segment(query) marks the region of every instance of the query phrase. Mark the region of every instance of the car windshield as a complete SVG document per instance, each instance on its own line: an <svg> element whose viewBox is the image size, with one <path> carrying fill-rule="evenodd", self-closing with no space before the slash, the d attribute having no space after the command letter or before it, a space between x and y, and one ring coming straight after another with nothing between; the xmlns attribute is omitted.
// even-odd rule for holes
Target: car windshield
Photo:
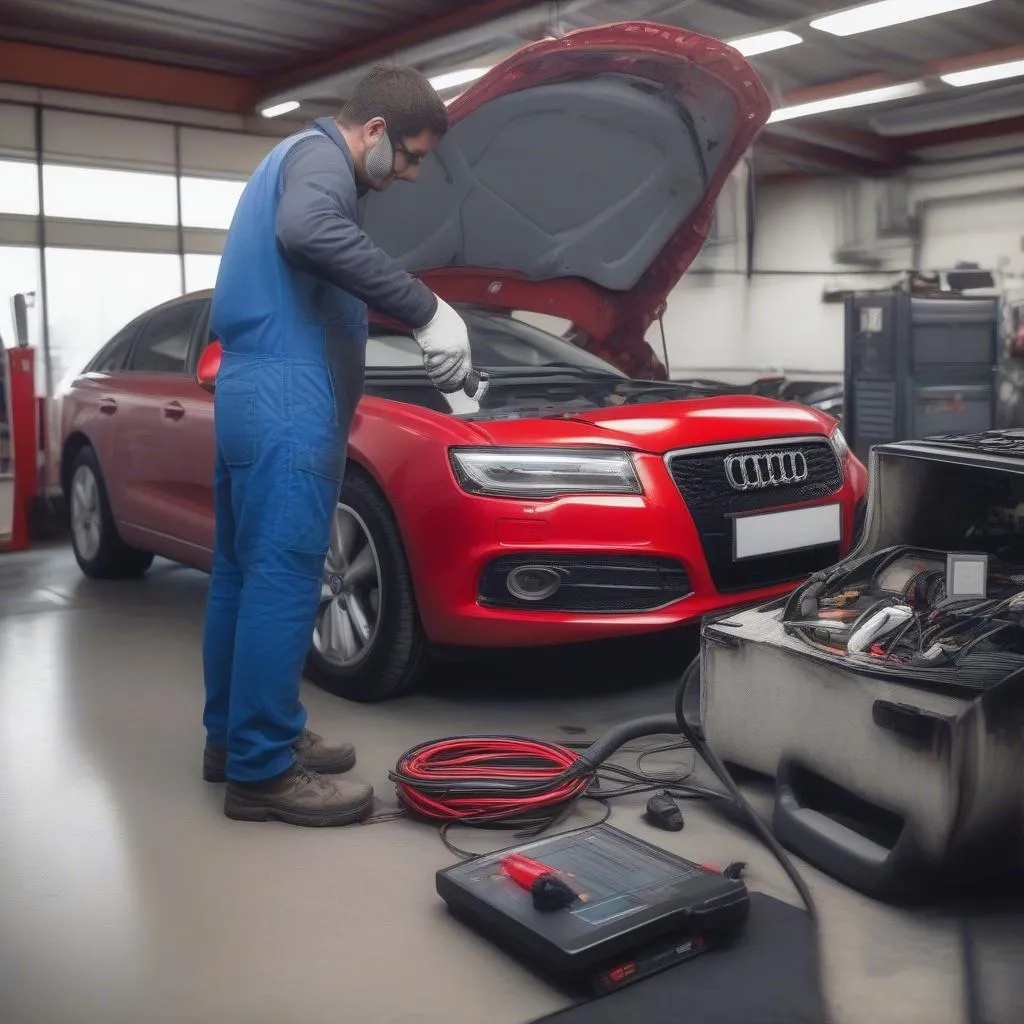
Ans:
<svg viewBox="0 0 1024 1024"><path fill-rule="evenodd" d="M626 376L610 364L563 339L509 316L463 307L458 310L467 324L474 366L491 372L563 370L581 373L620 377ZM372 330L367 346L366 365L368 369L422 369L422 352L411 335L387 329Z"/></svg>

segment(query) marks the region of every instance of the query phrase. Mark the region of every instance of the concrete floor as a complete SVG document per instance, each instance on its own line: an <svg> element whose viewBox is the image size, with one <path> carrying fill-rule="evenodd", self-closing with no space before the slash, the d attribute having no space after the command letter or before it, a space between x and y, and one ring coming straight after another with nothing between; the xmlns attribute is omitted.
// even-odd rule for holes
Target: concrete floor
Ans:
<svg viewBox="0 0 1024 1024"><path fill-rule="evenodd" d="M350 1024L520 1024L566 1005L563 997L450 919L433 891L433 872L453 860L431 828L408 821L323 831L230 822L221 813L222 789L202 783L199 772L202 743L200 641L206 577L161 561L138 583L98 584L82 579L68 549L59 545L0 557L0 1019L6 1024L236 1024L337 1020ZM974 912L967 920L946 907L913 913L872 903L800 865L819 902L828 997L837 1024L1018 1024L1024 1017L1020 964L1024 915ZM373 783L385 806L394 801L385 775L401 752L419 741L453 733L509 730L549 738L592 738L619 719L669 711L673 685L655 665L613 661L594 682L592 665L534 660L521 664L463 666L436 673L425 693L386 706L354 706L307 685L304 694L313 727L328 735L355 738L360 772ZM697 860L746 860L750 887L796 903L784 875L763 847L697 805L684 810L688 824L681 834L653 833L640 819L643 797L616 805L613 822ZM503 836L456 836L475 849L497 848ZM651 767L663 771L693 755L680 752Z"/></svg>

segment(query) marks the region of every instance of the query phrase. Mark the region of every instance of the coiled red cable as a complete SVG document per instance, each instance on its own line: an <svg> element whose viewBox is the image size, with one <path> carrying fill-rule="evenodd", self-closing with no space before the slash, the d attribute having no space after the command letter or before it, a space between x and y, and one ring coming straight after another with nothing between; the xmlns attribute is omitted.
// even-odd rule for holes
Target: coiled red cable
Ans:
<svg viewBox="0 0 1024 1024"><path fill-rule="evenodd" d="M521 827L551 817L580 798L592 783L596 770L578 752L559 745L516 736L483 735L442 739L420 745L403 754L390 774L399 801L416 816L440 823L488 823L493 827Z"/></svg>

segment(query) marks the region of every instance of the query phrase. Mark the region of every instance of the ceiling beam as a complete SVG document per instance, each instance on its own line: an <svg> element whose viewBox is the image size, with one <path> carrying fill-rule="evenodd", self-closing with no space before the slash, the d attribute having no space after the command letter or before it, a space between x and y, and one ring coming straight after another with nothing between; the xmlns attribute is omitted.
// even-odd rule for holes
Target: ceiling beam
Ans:
<svg viewBox="0 0 1024 1024"><path fill-rule="evenodd" d="M785 93L782 98L782 106L792 106L849 94L881 88L897 84L900 80L887 73L878 72L867 75L798 88Z"/></svg>
<svg viewBox="0 0 1024 1024"><path fill-rule="evenodd" d="M890 164L901 156L902 148L889 138L841 125L820 123L814 117L804 121L800 119L768 126L761 133L770 132L772 136L783 136L805 140L841 152L876 160L884 164Z"/></svg>
<svg viewBox="0 0 1024 1024"><path fill-rule="evenodd" d="M132 59L107 56L20 42L0 40L0 81L39 88L56 89L233 113L250 113L255 99L253 83L242 77L176 67Z"/></svg>
<svg viewBox="0 0 1024 1024"><path fill-rule="evenodd" d="M987 66L1024 59L1024 44L994 50L978 52L955 58L936 61L917 66L914 72L905 78L898 78L889 73L878 73L804 87L787 92L782 98L782 105L790 106L893 85L906 80L935 77L952 72Z"/></svg>
<svg viewBox="0 0 1024 1024"><path fill-rule="evenodd" d="M884 162L809 140L762 132L755 141L755 149L761 149L783 158L793 158L803 163L809 163L822 168L862 174L867 176L885 173L894 169L895 162Z"/></svg>
<svg viewBox="0 0 1024 1024"><path fill-rule="evenodd" d="M479 0L436 19L424 21L412 28L374 39L353 48L335 52L318 60L307 60L285 71L262 79L259 83L259 95L263 97L300 86L308 82L334 75L360 64L388 57L397 51L451 34L480 26L499 17L539 5L536 0Z"/></svg>
<svg viewBox="0 0 1024 1024"><path fill-rule="evenodd" d="M915 151L933 147L951 145L964 142L976 141L1013 135L1024 134L1024 116L1014 117L946 128L899 137L900 146L907 151Z"/></svg>
<svg viewBox="0 0 1024 1024"><path fill-rule="evenodd" d="M1024 59L1024 44L1022 44L936 61L926 66L926 74L933 75L940 75L948 73L999 64Z"/></svg>

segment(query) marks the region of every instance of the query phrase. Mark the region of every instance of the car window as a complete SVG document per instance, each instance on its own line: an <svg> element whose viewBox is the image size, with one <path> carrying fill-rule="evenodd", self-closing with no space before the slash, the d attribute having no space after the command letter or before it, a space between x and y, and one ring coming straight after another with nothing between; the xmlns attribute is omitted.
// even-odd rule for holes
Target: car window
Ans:
<svg viewBox="0 0 1024 1024"><path fill-rule="evenodd" d="M461 307L457 310L467 323L474 366L485 369L504 369L567 366L622 376L621 372L606 362L571 343L509 316ZM382 329L373 333L367 342L366 368L423 368L422 352L410 333Z"/></svg>
<svg viewBox="0 0 1024 1024"><path fill-rule="evenodd" d="M123 328L102 348L86 367L86 372L111 373L116 373L124 367L126 358L146 321L146 317L140 317Z"/></svg>
<svg viewBox="0 0 1024 1024"><path fill-rule="evenodd" d="M373 333L367 342L366 363L367 368L393 368L398 367L423 368L423 352L412 336L393 332Z"/></svg>
<svg viewBox="0 0 1024 1024"><path fill-rule="evenodd" d="M203 302L175 303L154 313L144 328L131 354L128 369L137 372L160 373L186 373L187 369L190 343L196 318L203 306Z"/></svg>

